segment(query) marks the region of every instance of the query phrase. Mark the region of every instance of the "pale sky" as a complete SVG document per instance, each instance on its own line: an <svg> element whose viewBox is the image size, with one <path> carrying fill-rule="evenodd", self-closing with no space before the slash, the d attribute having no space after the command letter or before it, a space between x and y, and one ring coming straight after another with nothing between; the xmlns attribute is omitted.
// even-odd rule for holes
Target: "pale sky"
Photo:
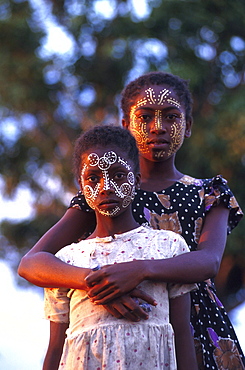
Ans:
<svg viewBox="0 0 245 370"><path fill-rule="evenodd" d="M16 285L14 274L12 270L2 261L0 261L0 278L2 295L0 307L0 326L1 330L0 341L0 370L41 370L44 355L47 347L49 335L49 322L43 318L43 304L42 289L26 288L21 288Z"/></svg>

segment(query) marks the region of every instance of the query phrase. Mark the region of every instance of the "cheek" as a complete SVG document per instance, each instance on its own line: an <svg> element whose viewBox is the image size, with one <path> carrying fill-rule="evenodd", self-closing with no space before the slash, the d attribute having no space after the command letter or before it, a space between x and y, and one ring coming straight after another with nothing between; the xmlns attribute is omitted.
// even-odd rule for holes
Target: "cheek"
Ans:
<svg viewBox="0 0 245 370"><path fill-rule="evenodd" d="M135 194L135 177L133 173L131 171L128 175L128 179L127 177L128 182L126 182L120 186L120 190L123 196L121 197L123 198L122 207L125 208L129 206L132 202L134 198Z"/></svg>
<svg viewBox="0 0 245 370"><path fill-rule="evenodd" d="M185 132L186 122L184 118L182 118L179 123L175 122L173 123L171 127L170 136L172 140L171 146L168 154L171 155L177 151L182 145L184 140L184 136Z"/></svg>
<svg viewBox="0 0 245 370"><path fill-rule="evenodd" d="M93 209L95 208L94 203L94 202L98 195L100 189L100 185L98 183L95 187L95 188L90 187L92 186L87 185L85 186L83 191L85 199L88 205Z"/></svg>
<svg viewBox="0 0 245 370"><path fill-rule="evenodd" d="M146 141L148 137L147 129L146 128L146 124L139 123L136 116L135 117L134 113L131 113L130 118L130 124L129 129L131 133L134 137L137 143L138 148L140 152L144 153L148 152L148 148L146 146Z"/></svg>

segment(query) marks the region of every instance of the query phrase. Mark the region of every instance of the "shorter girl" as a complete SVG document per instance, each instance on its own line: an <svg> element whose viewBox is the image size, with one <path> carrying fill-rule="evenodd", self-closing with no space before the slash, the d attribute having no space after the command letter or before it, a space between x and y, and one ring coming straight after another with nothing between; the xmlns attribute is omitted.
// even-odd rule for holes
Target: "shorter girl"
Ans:
<svg viewBox="0 0 245 370"><path fill-rule="evenodd" d="M95 229L88 239L65 247L56 254L58 258L67 263L80 268L83 290L62 288L45 288L45 317L50 320L50 342L44 364L43 370L65 369L67 370L94 369L128 370L143 369L197 370L193 338L191 334L189 321L190 315L190 300L188 292L197 287L193 285L168 284L163 282L160 273L156 274L153 267L154 259L166 259L189 251L187 245L181 236L171 231L151 229L137 224L132 214L131 205L137 187L140 181L138 151L135 140L128 131L119 127L101 126L92 129L79 137L76 143L74 154L74 170L89 207L95 210L97 224ZM149 313L147 320L132 322L124 318L119 320L106 311L103 306L92 303L87 294L86 276L93 270L114 263L120 263L127 269L133 268L138 270L140 285L145 292L153 296L158 303ZM66 340L64 333L69 323ZM61 357L63 343L63 352Z"/></svg>

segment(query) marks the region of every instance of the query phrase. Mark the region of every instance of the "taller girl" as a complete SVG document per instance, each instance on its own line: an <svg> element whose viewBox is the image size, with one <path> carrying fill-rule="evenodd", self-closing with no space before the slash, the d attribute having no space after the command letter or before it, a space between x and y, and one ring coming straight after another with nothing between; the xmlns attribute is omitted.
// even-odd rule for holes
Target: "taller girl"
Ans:
<svg viewBox="0 0 245 370"><path fill-rule="evenodd" d="M185 138L191 136L192 118L192 101L187 82L179 77L160 72L153 72L142 76L128 84L122 95L123 125L130 130L136 139L140 154L140 167L142 178L141 189L137 191L133 204L133 213L137 223L150 223L154 228L174 230L184 237L192 253L156 262L154 268L164 273L166 282L200 282L198 291L192 294L192 314L191 319L198 357L200 369L244 369L242 352L231 324L223 306L216 297L213 282L205 279L213 278L218 272L226 241L227 232L236 226L243 215L225 180L218 176L211 179L197 179L181 173L175 166L175 157ZM71 202L71 206L63 217L36 245L22 260L19 271L22 276L39 286L59 286L62 279L63 286L79 288L79 274L70 270L49 253L55 253L62 247L74 241L86 231L94 230L95 219L80 192ZM126 270L119 266L112 265L95 272L88 277L87 281L91 286L96 283L89 293L98 303L105 303L120 295L130 291L140 283L147 272L134 269ZM50 285L51 266L52 268L52 285Z"/></svg>

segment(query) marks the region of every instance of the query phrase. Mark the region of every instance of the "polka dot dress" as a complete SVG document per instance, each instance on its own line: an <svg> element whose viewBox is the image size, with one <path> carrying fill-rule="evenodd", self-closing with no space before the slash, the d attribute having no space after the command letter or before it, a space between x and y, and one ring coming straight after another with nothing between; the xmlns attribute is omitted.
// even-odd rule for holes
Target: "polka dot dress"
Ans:
<svg viewBox="0 0 245 370"><path fill-rule="evenodd" d="M180 180L168 188L160 192L151 192L140 190L137 191L133 204L133 213L135 218L138 223L143 224L147 223L156 229L162 229L171 230L182 235L186 241L191 251L196 250L205 216L211 208L222 202L230 211L227 229L228 235L239 222L243 214L236 200L228 186L226 180L219 175L211 179L197 179L184 175ZM200 369L206 369L210 370L217 369L244 369L242 362L245 363L243 355L235 333L225 310L222 304L216 296L215 289L213 282L209 281L199 284L199 290L191 293L192 299L192 312L191 321L198 359ZM89 208L80 192L71 202L70 207L77 207L88 212Z"/></svg>

